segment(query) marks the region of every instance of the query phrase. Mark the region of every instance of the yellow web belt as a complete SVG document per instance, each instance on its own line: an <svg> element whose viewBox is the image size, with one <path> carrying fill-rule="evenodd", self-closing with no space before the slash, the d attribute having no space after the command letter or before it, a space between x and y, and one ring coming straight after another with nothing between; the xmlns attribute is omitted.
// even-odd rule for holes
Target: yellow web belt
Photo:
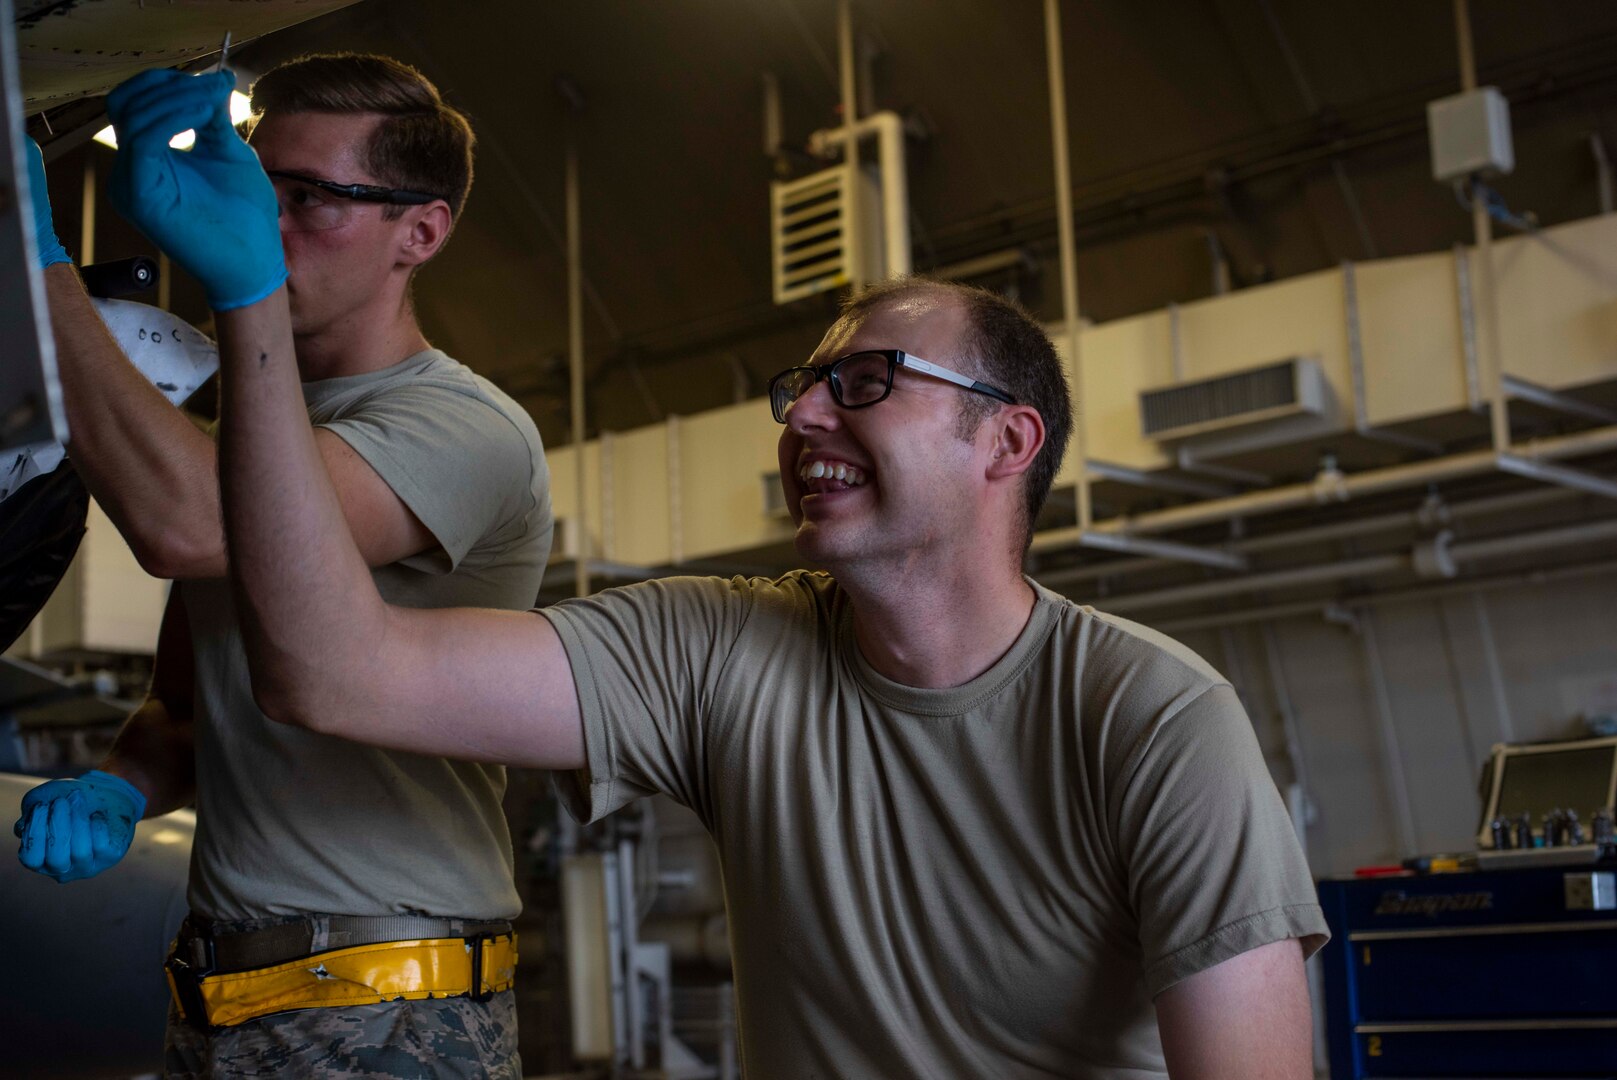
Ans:
<svg viewBox="0 0 1617 1080"><path fill-rule="evenodd" d="M482 999L511 988L517 957L516 934L382 942L329 951L253 970L219 974L197 973L173 958L166 967L171 992L184 1020L202 1027L228 1027L276 1012L298 1009L365 1005L391 1001L466 996Z"/></svg>

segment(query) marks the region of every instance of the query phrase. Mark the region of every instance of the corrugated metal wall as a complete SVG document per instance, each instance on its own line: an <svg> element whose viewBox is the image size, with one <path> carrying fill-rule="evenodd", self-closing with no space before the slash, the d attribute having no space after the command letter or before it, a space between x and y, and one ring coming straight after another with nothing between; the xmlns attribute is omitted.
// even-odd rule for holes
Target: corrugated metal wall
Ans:
<svg viewBox="0 0 1617 1080"><path fill-rule="evenodd" d="M1226 673L1242 695L1281 790L1300 778L1312 809L1304 835L1315 876L1349 873L1356 866L1397 861L1411 854L1471 850L1480 812L1476 781L1493 743L1565 737L1583 733L1582 716L1617 712L1617 572L1572 579L1451 592L1437 598L1392 601L1354 609L1352 623L1311 615L1176 635ZM1299 770L1293 766L1287 747L1286 698L1290 705Z"/></svg>

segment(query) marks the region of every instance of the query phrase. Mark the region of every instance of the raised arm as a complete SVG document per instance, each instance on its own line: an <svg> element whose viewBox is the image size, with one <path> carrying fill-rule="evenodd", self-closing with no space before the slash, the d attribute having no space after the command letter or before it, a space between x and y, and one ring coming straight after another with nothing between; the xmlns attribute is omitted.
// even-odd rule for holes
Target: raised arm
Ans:
<svg viewBox="0 0 1617 1080"><path fill-rule="evenodd" d="M42 263L70 434L68 451L91 493L116 525L143 568L155 577L182 579L224 577L226 566L215 444L175 407L130 363L101 320L53 229L41 153L30 141L28 149L37 249ZM323 462L338 488L347 523L370 566L384 565L434 547L435 539L375 473L337 436L323 430L316 435Z"/></svg>
<svg viewBox="0 0 1617 1080"><path fill-rule="evenodd" d="M273 191L252 153L231 129L226 108L227 80L147 72L146 98L118 103L130 133L121 128L118 170L125 170L126 214L207 287L220 333L222 382L221 477L229 561L257 699L271 717L360 741L419 752L561 769L580 767L585 759L578 701L564 649L548 622L533 614L464 610L409 610L384 603L348 530L304 413L293 349ZM198 129L197 143L189 154L169 151L168 138L188 126Z"/></svg>

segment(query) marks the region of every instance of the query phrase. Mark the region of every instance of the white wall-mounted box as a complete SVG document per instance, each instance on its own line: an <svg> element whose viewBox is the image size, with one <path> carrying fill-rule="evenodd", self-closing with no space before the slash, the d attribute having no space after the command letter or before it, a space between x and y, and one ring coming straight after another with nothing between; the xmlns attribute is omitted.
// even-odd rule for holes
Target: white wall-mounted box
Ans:
<svg viewBox="0 0 1617 1080"><path fill-rule="evenodd" d="M1427 106L1433 175L1439 182L1462 178L1472 174L1508 174L1513 170L1514 160L1508 101L1496 87L1480 88L1431 102Z"/></svg>

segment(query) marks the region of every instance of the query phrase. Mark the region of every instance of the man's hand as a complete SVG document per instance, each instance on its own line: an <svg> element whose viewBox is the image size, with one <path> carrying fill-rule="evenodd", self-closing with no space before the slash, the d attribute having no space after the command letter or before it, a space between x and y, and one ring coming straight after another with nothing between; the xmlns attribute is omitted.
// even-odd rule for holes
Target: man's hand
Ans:
<svg viewBox="0 0 1617 1080"><path fill-rule="evenodd" d="M144 815L147 800L138 789L121 778L94 769L77 780L52 780L28 791L21 804L22 815L13 828L20 840L19 859L25 867L50 877L60 883L91 877L119 862L133 839L135 827Z"/></svg>
<svg viewBox="0 0 1617 1080"><path fill-rule="evenodd" d="M70 257L56 235L48 194L47 181L41 149L32 138L25 138L25 155L27 159L29 192L32 205L36 242L36 253L39 265L42 269L59 262L72 262Z"/></svg>
<svg viewBox="0 0 1617 1080"><path fill-rule="evenodd" d="M255 154L236 133L229 119L228 102L235 77L227 71L194 76L170 70L145 70L111 92L106 103L120 145L110 180L110 198L119 212L203 285L212 309L229 310L254 304L279 288L287 276L278 221L278 204L274 191ZM194 128L197 142L189 152L170 148L171 137Z"/></svg>

